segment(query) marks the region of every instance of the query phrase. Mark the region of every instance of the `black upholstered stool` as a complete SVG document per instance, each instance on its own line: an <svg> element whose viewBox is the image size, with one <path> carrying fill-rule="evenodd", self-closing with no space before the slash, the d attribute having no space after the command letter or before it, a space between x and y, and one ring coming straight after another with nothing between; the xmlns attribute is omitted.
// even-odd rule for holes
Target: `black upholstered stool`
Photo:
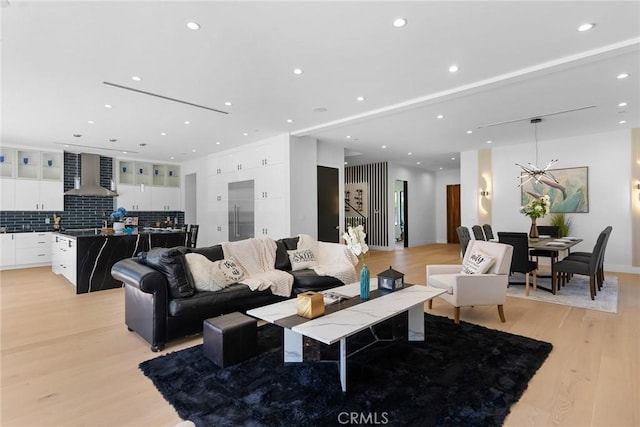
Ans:
<svg viewBox="0 0 640 427"><path fill-rule="evenodd" d="M204 354L207 358L220 367L224 367L238 363L256 354L257 346L257 320L238 312L228 314L204 320L203 325L203 348Z"/></svg>

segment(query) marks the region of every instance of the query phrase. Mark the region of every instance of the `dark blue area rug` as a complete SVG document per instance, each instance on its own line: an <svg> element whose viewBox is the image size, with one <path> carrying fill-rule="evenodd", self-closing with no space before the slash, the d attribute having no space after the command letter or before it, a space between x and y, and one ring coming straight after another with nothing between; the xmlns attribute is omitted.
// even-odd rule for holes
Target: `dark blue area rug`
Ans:
<svg viewBox="0 0 640 427"><path fill-rule="evenodd" d="M229 426L328 426L337 425L440 426L502 426L512 404L520 398L531 378L552 350L551 344L462 322L456 326L451 319L425 314L426 342L408 342L404 340L378 343L348 358L348 392L342 393L337 364L332 362L283 363L283 330L271 324L258 329L259 355L240 364L220 369L203 356L201 345L168 354L141 363L140 368L153 382L166 400L174 407L181 418L195 422L198 427ZM338 347L309 342L305 340L305 356L337 359ZM397 327L407 320L401 319L375 328L378 337L402 336L405 331ZM349 347L357 348L373 340L368 329L349 339Z"/></svg>

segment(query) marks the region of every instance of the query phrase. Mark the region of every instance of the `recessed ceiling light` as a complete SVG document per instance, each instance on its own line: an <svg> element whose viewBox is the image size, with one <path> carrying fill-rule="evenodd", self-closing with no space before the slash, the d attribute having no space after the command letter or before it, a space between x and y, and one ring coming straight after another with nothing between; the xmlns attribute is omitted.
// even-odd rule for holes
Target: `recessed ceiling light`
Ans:
<svg viewBox="0 0 640 427"><path fill-rule="evenodd" d="M618 104L618 107L623 107L627 106L627 102L622 102Z"/></svg>
<svg viewBox="0 0 640 427"><path fill-rule="evenodd" d="M359 96L355 99L357 99L357 101L361 102L365 100L366 99L362 96Z"/></svg>
<svg viewBox="0 0 640 427"><path fill-rule="evenodd" d="M243 136L248 136L249 134L245 132L244 134L243 132Z"/></svg>
<svg viewBox="0 0 640 427"><path fill-rule="evenodd" d="M451 160L456 160L456 158L455 157L451 157Z"/></svg>
<svg viewBox="0 0 640 427"><path fill-rule="evenodd" d="M195 22L189 22L186 24L187 28L188 28L192 30L199 30L201 28L199 24Z"/></svg>
<svg viewBox="0 0 640 427"><path fill-rule="evenodd" d="M90 124L94 124L94 121L92 120L90 120L86 123Z"/></svg>
<svg viewBox="0 0 640 427"><path fill-rule="evenodd" d="M442 119L445 117L441 114L440 114L435 117L438 119Z"/></svg>
<svg viewBox="0 0 640 427"><path fill-rule="evenodd" d="M170 157L171 161L172 160L176 158L173 156Z"/></svg>
<svg viewBox="0 0 640 427"><path fill-rule="evenodd" d="M64 147L68 148L70 146L68 144L64 144Z"/></svg>
<svg viewBox="0 0 640 427"><path fill-rule="evenodd" d="M293 123L293 120L291 119L287 119L287 123Z"/></svg>
<svg viewBox="0 0 640 427"><path fill-rule="evenodd" d="M346 135L347 140L348 139L351 139L351 136L350 135Z"/></svg>
<svg viewBox="0 0 640 427"><path fill-rule="evenodd" d="M194 153L196 152L196 149L194 149L190 150Z"/></svg>
<svg viewBox="0 0 640 427"><path fill-rule="evenodd" d="M73 134L74 137L78 137L76 138L83 136L80 134Z"/></svg>
<svg viewBox="0 0 640 427"><path fill-rule="evenodd" d="M625 124L626 122L626 120L622 120L617 123L621 124Z"/></svg>
<svg viewBox="0 0 640 427"><path fill-rule="evenodd" d="M108 104L105 104L104 107L110 109L112 108L112 105Z"/></svg>
<svg viewBox="0 0 640 427"><path fill-rule="evenodd" d="M410 152L406 153L410 156L412 155L412 152Z"/></svg>
<svg viewBox="0 0 640 427"><path fill-rule="evenodd" d="M450 73L454 73L458 71L459 71L459 67L458 66L454 64L449 67L449 71Z"/></svg>
<svg viewBox="0 0 640 427"><path fill-rule="evenodd" d="M294 74L299 75L303 74L303 70L299 68L295 68L293 71Z"/></svg>
<svg viewBox="0 0 640 427"><path fill-rule="evenodd" d="M139 82L142 81L142 78L138 76L132 76L132 80Z"/></svg>
<svg viewBox="0 0 640 427"><path fill-rule="evenodd" d="M491 140L487 140L486 142L487 144L491 144L493 142Z"/></svg>
<svg viewBox="0 0 640 427"><path fill-rule="evenodd" d="M440 167L439 170L443 170L443 167Z"/></svg>
<svg viewBox="0 0 640 427"><path fill-rule="evenodd" d="M617 76L617 79L624 79L628 77L630 75L627 73L622 73Z"/></svg>
<svg viewBox="0 0 640 427"><path fill-rule="evenodd" d="M226 106L231 106L232 104L232 103L228 101L224 103Z"/></svg>
<svg viewBox="0 0 640 427"><path fill-rule="evenodd" d="M580 25L577 30L580 32L588 31L589 30L595 27L595 24L593 23L585 23L581 25Z"/></svg>
<svg viewBox="0 0 640 427"><path fill-rule="evenodd" d="M125 151L121 152L124 154L128 154L129 153Z"/></svg>
<svg viewBox="0 0 640 427"><path fill-rule="evenodd" d="M166 133L165 132L161 132L160 135L162 136L166 136Z"/></svg>
<svg viewBox="0 0 640 427"><path fill-rule="evenodd" d="M380 148L385 149L388 147L385 145L384 145Z"/></svg>
<svg viewBox="0 0 640 427"><path fill-rule="evenodd" d="M214 144L219 145L221 144L220 141L215 141L217 142Z"/></svg>
<svg viewBox="0 0 640 427"><path fill-rule="evenodd" d="M344 164L347 165L349 163L345 161Z"/></svg>
<svg viewBox="0 0 640 427"><path fill-rule="evenodd" d="M399 28L406 26L407 22L408 21L404 18L396 18L395 20L394 18L393 25L394 27Z"/></svg>
<svg viewBox="0 0 640 427"><path fill-rule="evenodd" d="M113 138L112 138L108 140L110 141L108 142L113 142L111 143L116 142L117 142L117 139Z"/></svg>
<svg viewBox="0 0 640 427"><path fill-rule="evenodd" d="M467 130L466 132L467 134L471 134L474 132L471 130Z"/></svg>
<svg viewBox="0 0 640 427"><path fill-rule="evenodd" d="M422 163L419 161L417 161L416 164L419 165Z"/></svg>
<svg viewBox="0 0 640 427"><path fill-rule="evenodd" d="M189 121L184 121L185 126L186 125L190 125L192 123Z"/></svg>

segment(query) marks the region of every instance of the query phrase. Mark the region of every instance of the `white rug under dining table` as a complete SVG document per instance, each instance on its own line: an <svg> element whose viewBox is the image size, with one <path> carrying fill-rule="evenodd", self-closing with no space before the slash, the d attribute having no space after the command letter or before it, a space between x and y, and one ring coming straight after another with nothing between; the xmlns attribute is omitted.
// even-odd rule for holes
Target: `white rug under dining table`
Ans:
<svg viewBox="0 0 640 427"><path fill-rule="evenodd" d="M524 275L517 273L510 277L510 284L507 290L507 296L563 305L613 313L617 313L618 293L618 278L615 276L605 275L605 280L601 290L598 290L594 301L590 299L589 283L589 278L585 276L575 275L565 286L558 290L555 295L548 291L541 289L533 291L532 277L530 277L530 291L529 296L525 296ZM538 277L538 285L546 288L551 289L551 279L547 277Z"/></svg>

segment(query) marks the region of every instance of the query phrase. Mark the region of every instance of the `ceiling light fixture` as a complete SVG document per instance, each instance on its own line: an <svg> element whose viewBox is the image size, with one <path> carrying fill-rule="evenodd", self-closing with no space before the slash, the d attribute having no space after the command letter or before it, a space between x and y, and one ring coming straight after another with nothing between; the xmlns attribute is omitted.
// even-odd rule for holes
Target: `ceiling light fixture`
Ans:
<svg viewBox="0 0 640 427"><path fill-rule="evenodd" d="M94 121L92 120L90 120L86 123L90 124L94 124Z"/></svg>
<svg viewBox="0 0 640 427"><path fill-rule="evenodd" d="M224 103L226 106L230 106L233 104L231 102L227 101Z"/></svg>
<svg viewBox="0 0 640 427"><path fill-rule="evenodd" d="M194 22L188 22L186 25L188 29L195 30L199 30L201 27L198 23Z"/></svg>
<svg viewBox="0 0 640 427"><path fill-rule="evenodd" d="M405 26L406 26L408 21L404 18L395 18L393 22L393 26L397 28L401 28Z"/></svg>
<svg viewBox="0 0 640 427"><path fill-rule="evenodd" d="M359 96L355 99L357 99L357 101L361 102L365 100L366 99L362 96Z"/></svg>
<svg viewBox="0 0 640 427"><path fill-rule="evenodd" d="M176 158L173 156L171 156L170 159L173 160Z"/></svg>
<svg viewBox="0 0 640 427"><path fill-rule="evenodd" d="M243 136L248 136L249 134L245 132L244 134L243 132Z"/></svg>
<svg viewBox="0 0 640 427"><path fill-rule="evenodd" d="M419 161L417 161L416 164L419 165L422 163Z"/></svg>
<svg viewBox="0 0 640 427"><path fill-rule="evenodd" d="M626 120L622 120L617 123L621 124L625 124L626 122Z"/></svg>
<svg viewBox="0 0 640 427"><path fill-rule="evenodd" d="M592 23L584 23L578 27L577 31L582 32L584 32L590 30L595 27L596 24Z"/></svg>
<svg viewBox="0 0 640 427"><path fill-rule="evenodd" d="M295 68L293 71L294 74L297 75L301 75L303 74L303 70L299 68Z"/></svg>
<svg viewBox="0 0 640 427"><path fill-rule="evenodd" d="M196 152L196 149L194 149L190 150L194 153Z"/></svg>
<svg viewBox="0 0 640 427"><path fill-rule="evenodd" d="M459 71L459 67L458 66L454 64L449 67L449 71L450 73L454 73L458 71Z"/></svg>
<svg viewBox="0 0 640 427"><path fill-rule="evenodd" d="M109 109L113 108L112 105L108 104L105 104L104 107Z"/></svg>
<svg viewBox="0 0 640 427"><path fill-rule="evenodd" d="M617 79L624 79L628 77L630 75L627 73L622 73L617 76Z"/></svg>
<svg viewBox="0 0 640 427"><path fill-rule="evenodd" d="M618 107L623 107L627 106L627 102L622 102L618 104Z"/></svg>
<svg viewBox="0 0 640 427"><path fill-rule="evenodd" d="M412 152L410 152L406 153L410 156L412 155Z"/></svg>
<svg viewBox="0 0 640 427"><path fill-rule="evenodd" d="M138 76L132 76L132 80L139 82L142 81L142 78Z"/></svg>
<svg viewBox="0 0 640 427"><path fill-rule="evenodd" d="M161 132L160 135L162 136L166 136L166 133L165 132Z"/></svg>
<svg viewBox="0 0 640 427"><path fill-rule="evenodd" d="M287 119L287 123L293 123L293 119Z"/></svg>
<svg viewBox="0 0 640 427"><path fill-rule="evenodd" d="M435 117L438 119L442 119L445 117L441 114L440 114Z"/></svg>
<svg viewBox="0 0 640 427"><path fill-rule="evenodd" d="M117 139L113 138L112 138L108 140L110 141L108 142L113 142L111 143L116 142L117 142Z"/></svg>
<svg viewBox="0 0 640 427"><path fill-rule="evenodd" d="M185 126L186 125L190 125L192 123L189 121L184 121Z"/></svg>
<svg viewBox="0 0 640 427"><path fill-rule="evenodd" d="M467 130L466 132L467 134L471 134L474 132L471 130Z"/></svg>
<svg viewBox="0 0 640 427"><path fill-rule="evenodd" d="M386 145L382 145L381 147L382 149L386 149L388 147Z"/></svg>
<svg viewBox="0 0 640 427"><path fill-rule="evenodd" d="M486 142L487 144L491 144L493 142L491 140L487 140Z"/></svg>
<svg viewBox="0 0 640 427"><path fill-rule="evenodd" d="M217 142L214 144L219 145L221 144L220 141L215 141Z"/></svg>
<svg viewBox="0 0 640 427"><path fill-rule="evenodd" d="M522 171L519 177L520 181L518 187L521 187L528 182L534 179L537 182L543 181L548 183L553 182L558 183L557 178L547 170L559 160L557 159L551 160L546 166L546 167L542 169L537 166L538 162L538 148L537 125L543 120L540 118L534 118L529 121L534 125L535 153L535 164L529 163L527 167L517 163L515 164L522 169Z"/></svg>

